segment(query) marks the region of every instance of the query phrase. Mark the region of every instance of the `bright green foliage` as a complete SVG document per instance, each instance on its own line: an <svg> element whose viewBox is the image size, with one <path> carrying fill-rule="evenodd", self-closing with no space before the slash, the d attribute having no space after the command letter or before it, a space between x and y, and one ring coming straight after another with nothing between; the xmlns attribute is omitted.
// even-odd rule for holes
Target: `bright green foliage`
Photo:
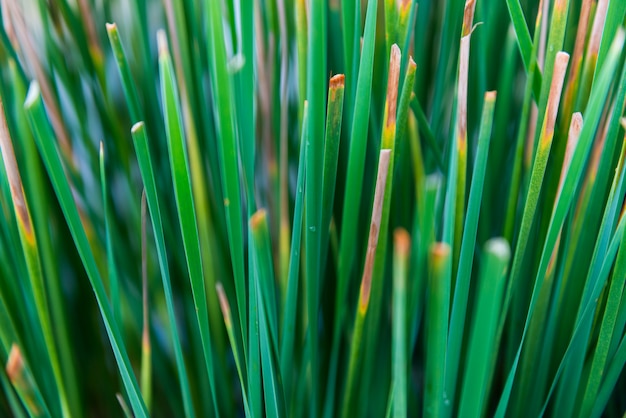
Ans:
<svg viewBox="0 0 626 418"><path fill-rule="evenodd" d="M227 417L535 416L622 417L626 410L626 130L626 1L610 0L5 0L0 2L0 370L0 417L148 416Z"/></svg>

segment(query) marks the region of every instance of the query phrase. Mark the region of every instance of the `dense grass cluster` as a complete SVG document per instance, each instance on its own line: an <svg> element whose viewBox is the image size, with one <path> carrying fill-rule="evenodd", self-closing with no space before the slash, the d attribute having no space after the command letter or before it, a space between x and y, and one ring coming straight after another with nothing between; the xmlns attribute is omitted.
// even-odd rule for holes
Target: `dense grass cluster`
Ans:
<svg viewBox="0 0 626 418"><path fill-rule="evenodd" d="M625 0L4 0L0 2L0 348L0 416L66 417L143 416L349 417L622 416L626 408L626 289L626 145L623 116L626 100Z"/></svg>

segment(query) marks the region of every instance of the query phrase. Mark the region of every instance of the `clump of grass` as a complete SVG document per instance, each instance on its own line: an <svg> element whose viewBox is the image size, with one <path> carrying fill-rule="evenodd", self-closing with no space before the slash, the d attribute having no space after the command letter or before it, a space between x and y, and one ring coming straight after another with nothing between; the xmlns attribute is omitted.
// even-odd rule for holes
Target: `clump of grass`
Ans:
<svg viewBox="0 0 626 418"><path fill-rule="evenodd" d="M312 416L622 416L625 410L626 318L626 125L625 2L602 0L466 0L294 0L200 0L178 1L6 0L0 3L0 310L0 416Z"/></svg>

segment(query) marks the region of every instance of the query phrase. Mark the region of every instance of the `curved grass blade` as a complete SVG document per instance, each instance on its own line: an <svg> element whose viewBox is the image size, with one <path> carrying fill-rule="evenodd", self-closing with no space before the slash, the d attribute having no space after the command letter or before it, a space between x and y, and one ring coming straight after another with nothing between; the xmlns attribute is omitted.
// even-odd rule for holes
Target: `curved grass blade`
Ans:
<svg viewBox="0 0 626 418"><path fill-rule="evenodd" d="M626 246L623 241L618 252L617 258L613 272L605 309L598 337L598 342L594 351L589 377L584 392L584 397L581 406L580 413L580 417L591 416L602 384L606 379L605 374L607 370L609 349L612 337L616 332L615 326L620 303L623 298L623 293L626 276Z"/></svg>
<svg viewBox="0 0 626 418"><path fill-rule="evenodd" d="M597 128L608 90L616 70L618 58L624 42L624 33L621 29L615 38L605 65L601 70L600 78L592 92L586 116L586 121L581 132L579 143L572 158L572 163L563 183L562 191L554 209L543 246L543 250L535 284L533 290L522 337L522 344L528 327L529 319L533 313L536 302L549 261L551 253L574 196L574 190L580 180L594 135L595 129ZM504 390L500 399L496 416L501 417L505 414L521 352L521 343L505 384Z"/></svg>
<svg viewBox="0 0 626 418"><path fill-rule="evenodd" d="M42 418L51 416L49 411L39 391L29 368L24 359L18 346L13 344L9 353L6 368L6 373L10 381L31 417Z"/></svg>
<svg viewBox="0 0 626 418"><path fill-rule="evenodd" d="M2 154L2 160L5 167L18 227L20 240L26 263L29 278L32 289L38 317L52 369L61 407L61 414L67 418L72 414L60 363L60 359L54 336L50 318L48 302L39 252L37 239L32 220L29 205L24 194L24 190L13 147L2 99L0 99L0 147Z"/></svg>
<svg viewBox="0 0 626 418"><path fill-rule="evenodd" d="M96 266L94 255L91 250L67 179L64 173L64 169L54 141L54 135L47 121L39 88L37 82L32 82L26 100L25 107L41 154L71 233L95 294L102 317L116 360L125 388L129 397L134 414L138 417L143 417L147 416L146 408L140 393L136 378L132 370L122 338L117 327L110 308L100 274Z"/></svg>
<svg viewBox="0 0 626 418"><path fill-rule="evenodd" d="M604 379L597 396L592 412L590 416L594 418L597 418L601 416L605 408L624 367L626 363L626 337L624 337L621 342L605 374Z"/></svg>
<svg viewBox="0 0 626 418"><path fill-rule="evenodd" d="M579 313L576 324L560 363L556 371L554 379L549 391L541 413L544 414L552 394L556 388L562 373L567 372L572 369L567 365L580 342L579 338L585 338L589 325L594 319L594 314L599 297L608 277L618 251L618 247L622 244L625 236L624 232L626 225L626 219L623 215L603 258L598 260L597 265L599 269L595 278L595 283L591 292L590 298L585 303L581 302ZM572 402L576 400L576 393L569 393L564 396L566 398L557 399L557 404L562 405L562 399L565 399L565 407L568 407L567 402ZM582 343L586 346L584 339ZM575 380L577 376L573 376Z"/></svg>
<svg viewBox="0 0 626 418"><path fill-rule="evenodd" d="M232 322L232 318L229 303L222 285L221 282L217 282L216 289L220 303L220 307L222 311L224 322L231 346L238 374L241 387L244 409L246 417L251 417L251 415L248 404L248 400L246 390L246 382L243 377L241 361L236 348L236 342L233 331Z"/></svg>
<svg viewBox="0 0 626 418"><path fill-rule="evenodd" d="M578 399L577 395L583 367L587 352L587 348L593 324L593 317L582 318L583 308L591 302L590 295L599 280L600 270L603 265L603 260L608 252L609 242L619 215L619 211L626 193L626 186L624 166L624 160L626 156L626 141L624 141L622 147L612 186L602 220L601 226L594 247L590 266L587 273L585 283L578 310L576 320L577 335L574 343L564 368L562 377L556 399L555 406L572 416ZM618 236L616 231L614 236Z"/></svg>

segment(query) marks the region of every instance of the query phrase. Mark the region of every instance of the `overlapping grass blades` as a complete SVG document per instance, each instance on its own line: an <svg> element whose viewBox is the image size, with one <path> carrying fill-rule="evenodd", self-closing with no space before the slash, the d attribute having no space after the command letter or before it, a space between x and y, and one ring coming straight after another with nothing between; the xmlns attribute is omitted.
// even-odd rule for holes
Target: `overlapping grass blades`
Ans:
<svg viewBox="0 0 626 418"><path fill-rule="evenodd" d="M623 60L625 2L602 0L442 0L308 0L88 1L6 0L0 4L0 101L3 105L0 176L0 356L0 416L325 416L622 416L626 349L624 126L626 67Z"/></svg>

